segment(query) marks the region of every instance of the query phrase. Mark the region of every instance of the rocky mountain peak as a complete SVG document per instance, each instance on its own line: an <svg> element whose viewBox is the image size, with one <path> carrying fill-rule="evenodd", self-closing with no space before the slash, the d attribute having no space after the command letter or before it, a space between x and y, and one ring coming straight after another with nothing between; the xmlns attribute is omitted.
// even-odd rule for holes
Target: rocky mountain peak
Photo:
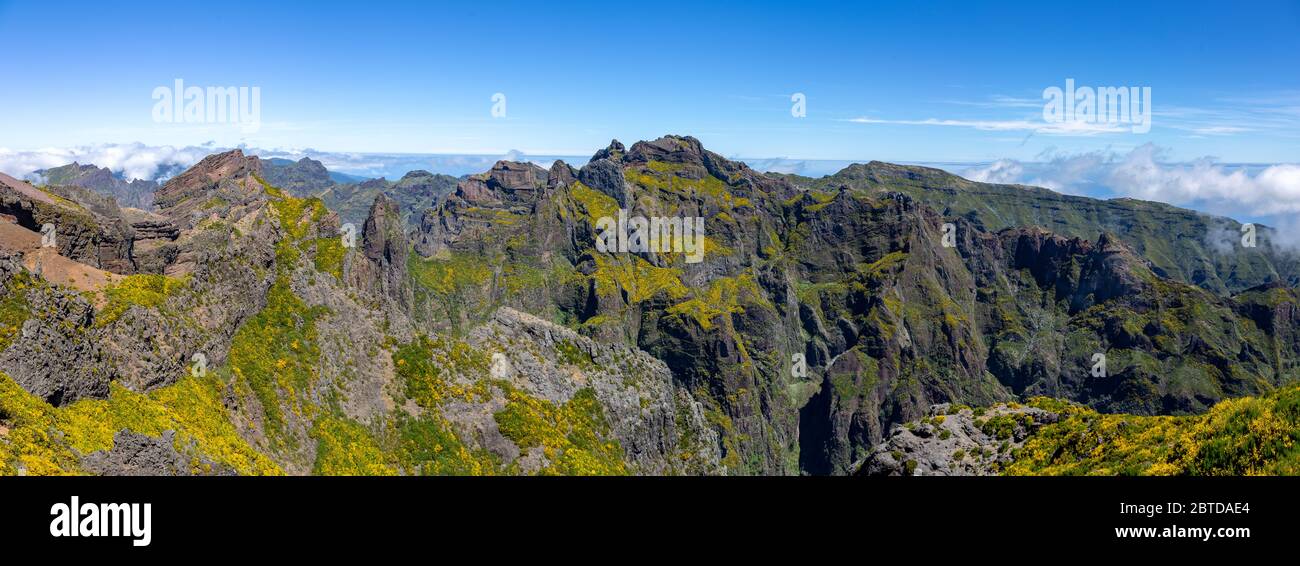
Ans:
<svg viewBox="0 0 1300 566"><path fill-rule="evenodd" d="M407 282L407 264L410 247L399 203L382 192L377 194L363 226L361 248L365 262L354 262L350 275L353 285L388 299L397 305L406 306L411 304L411 289Z"/></svg>
<svg viewBox="0 0 1300 566"><path fill-rule="evenodd" d="M582 167L578 174L578 179L585 185L615 199L621 207L627 207L629 200L629 190L626 183L621 165L613 159L604 158L591 161Z"/></svg>
<svg viewBox="0 0 1300 566"><path fill-rule="evenodd" d="M488 173L488 180L489 188L496 190L503 190L513 193L523 191L531 192L536 190L539 186L544 185L548 174L546 170L532 163L501 160L497 162Z"/></svg>
<svg viewBox="0 0 1300 566"><path fill-rule="evenodd" d="M366 256L374 260L383 260L391 263L405 257L406 240L401 221L399 204L384 193L379 193L375 198L363 228L363 242Z"/></svg>
<svg viewBox="0 0 1300 566"><path fill-rule="evenodd" d="M577 177L577 172L572 167L562 160L556 160L552 165L548 173L547 184L548 189L570 185Z"/></svg>
<svg viewBox="0 0 1300 566"><path fill-rule="evenodd" d="M242 174L260 174L262 170L262 163L260 159L254 156L246 156L240 148L207 156L198 163L166 183L164 190L179 184L183 185L198 179L204 179L211 181L238 176Z"/></svg>
<svg viewBox="0 0 1300 566"><path fill-rule="evenodd" d="M604 159L610 159L619 160L626 154L626 150L623 144L615 138L607 147L596 152L590 160L593 161Z"/></svg>
<svg viewBox="0 0 1300 566"><path fill-rule="evenodd" d="M1145 414L1198 413L1214 401L1286 383L1276 368L1294 366L1300 315L1294 290L1279 286L1251 289L1244 298L1222 298L1168 279L1145 263L1162 250L1130 247L1185 235L1168 227L1150 239L1096 221L1067 232L1053 218L1116 218L1116 204L1052 200L1029 212L1015 203L1043 195L1024 188L967 182L927 168L869 162L820 180L759 173L705 149L694 137L668 136L624 147L615 140L582 168L503 161L461 180L414 170L395 184L382 179L334 186L318 200L291 198L254 178L272 164L234 152L210 157L166 185L161 214L122 211L137 236L130 252L145 272L170 275L174 294L157 306L135 305L105 321L86 297L33 286L26 304L58 318L1 323L17 332L13 347L0 348L0 367L28 391L53 403L107 396L109 380L142 391L180 384L189 352L200 351L241 381L239 388L213 389L213 409L232 416L239 435L289 473L349 473L340 463L314 467L329 450L329 434L285 450L274 439L315 439L310 431L346 420L364 441L370 423L435 427L452 455L486 452L502 464L420 460L396 473L556 472L577 473L993 473L1012 463L1014 446L1052 416L1001 402L1038 395L1074 400L1101 409ZM645 215L699 216L708 224L708 255L698 264L677 253L639 254L599 249L597 226L618 204ZM547 451L525 436L546 422L512 427L540 403L593 425L580 436L554 435L565 451ZM64 214L71 204L50 188L0 188L0 214ZM351 249L323 204L352 203L361 233ZM102 449L88 471L130 469L136 462ZM99 251L110 240L89 230L62 239ZM317 400L338 398L338 415L304 416ZM1108 353L1112 364L1105 380L1091 375L1093 353ZM304 390L274 390L283 372L299 372ZM472 397L426 395L432 384L476 391ZM565 467L565 453L612 465L586 469ZM151 467L172 467L170 454L149 448ZM0 259L0 284L23 268ZM941 226L956 223L956 246L944 244ZM1008 448L973 459L972 451L1005 442ZM807 363L798 376L787 363L797 353ZM418 211L419 230L407 231L410 211ZM413 454L375 458L387 466ZM990 421L1025 425L1003 431ZM268 384L269 395L244 386Z"/></svg>
<svg viewBox="0 0 1300 566"><path fill-rule="evenodd" d="M246 156L239 149L209 156L192 167L169 180L155 192L154 201L158 212L173 222L182 230L192 227L205 218L227 217L232 209L268 199L266 188L261 179L264 162L254 156Z"/></svg>
<svg viewBox="0 0 1300 566"><path fill-rule="evenodd" d="M905 165L876 161L871 161L865 164L859 163L852 164L827 178L836 184L848 184L852 186L883 186L888 187L924 185L928 188L939 188L950 190L966 187L970 182L940 169L914 165Z"/></svg>
<svg viewBox="0 0 1300 566"><path fill-rule="evenodd" d="M362 182L357 186L362 189L385 188L390 184L385 177L380 177L375 179L370 179Z"/></svg>
<svg viewBox="0 0 1300 566"><path fill-rule="evenodd" d="M1125 253L1132 254L1132 250L1111 232L1105 231L1100 234L1096 243L1098 249L1105 253Z"/></svg>
<svg viewBox="0 0 1300 566"><path fill-rule="evenodd" d="M277 158L268 159L262 162L263 169L262 176L268 183L296 196L309 196L314 195L331 187L335 184L329 172L321 162L308 157L304 157L295 162L287 159Z"/></svg>
<svg viewBox="0 0 1300 566"><path fill-rule="evenodd" d="M653 161L672 163L682 163L704 165L705 161L705 151L701 143L695 138L688 136L667 135L652 141L641 141L634 144L627 156L628 161L636 163L643 163Z"/></svg>
<svg viewBox="0 0 1300 566"><path fill-rule="evenodd" d="M406 173L399 181L403 181L419 179L423 178L434 177L434 174L425 170L413 170Z"/></svg>
<svg viewBox="0 0 1300 566"><path fill-rule="evenodd" d="M1152 275L1148 263L1113 235L1103 233L1095 243L1079 238L1068 238L1037 227L1003 230L1002 237L1004 248L1009 252L1012 269L1029 269L1040 285L1055 286L1060 297L1069 297L1071 313L1116 297L1137 294L1145 285L1145 280Z"/></svg>
<svg viewBox="0 0 1300 566"><path fill-rule="evenodd" d="M301 173L310 177L325 180L329 180L329 172L322 162L307 157L303 157L295 163L296 169Z"/></svg>

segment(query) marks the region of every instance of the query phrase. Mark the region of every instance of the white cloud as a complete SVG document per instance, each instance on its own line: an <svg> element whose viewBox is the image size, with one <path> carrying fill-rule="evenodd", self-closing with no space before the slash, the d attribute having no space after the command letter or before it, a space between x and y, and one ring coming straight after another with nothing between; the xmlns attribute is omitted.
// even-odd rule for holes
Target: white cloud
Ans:
<svg viewBox="0 0 1300 566"><path fill-rule="evenodd" d="M1242 167L1229 168L1208 158L1185 164L1162 164L1158 160L1163 151L1153 145L1147 144L1135 149L1112 166L1107 177L1110 185L1116 190L1138 198L1180 204L1201 203L1226 212L1239 211L1257 215L1268 215L1300 212L1300 166L1292 164L1272 165L1252 175Z"/></svg>
<svg viewBox="0 0 1300 566"><path fill-rule="evenodd" d="M1007 159L1001 159L987 166L973 168L964 172L963 175L970 180L981 182L1005 184L1016 183L1020 182L1024 172L1024 168L1018 161Z"/></svg>
<svg viewBox="0 0 1300 566"><path fill-rule="evenodd" d="M137 143L105 144L67 148L48 148L20 151L0 148L0 171L19 178L35 180L35 171L66 165L75 162L105 167L127 179L163 180L184 170L208 155L230 150L210 142L201 146L151 146ZM571 165L581 166L587 158L578 156L531 156L518 151L511 151L503 155L368 154L344 152L323 152L308 148L286 148L268 149L252 148L240 145L245 153L266 158L286 158L296 160L307 157L320 161L331 171L370 177L396 178L411 170L422 169L455 175L485 171L500 159L531 162L548 169L557 157L564 157Z"/></svg>
<svg viewBox="0 0 1300 566"><path fill-rule="evenodd" d="M1226 255L1234 252L1241 237L1241 231L1235 231L1226 223L1215 223L1208 226L1204 241L1205 245L1217 253Z"/></svg>
<svg viewBox="0 0 1300 566"><path fill-rule="evenodd" d="M35 171L61 166L75 162L105 167L127 179L156 179L175 173L178 169L190 166L205 156L218 150L211 147L198 147L148 146L138 143L123 144L105 144L67 148L48 148L26 151L17 151L0 148L0 170L15 177L31 177Z"/></svg>
<svg viewBox="0 0 1300 566"><path fill-rule="evenodd" d="M1092 152L1077 154L1045 155L1042 161L1026 162L1006 159L959 172L972 180L1042 186L1063 192L1102 197L1122 196L1186 206L1214 214L1229 216L1271 216L1300 214L1300 164L1284 164L1254 167L1222 164L1208 157L1185 163L1162 162L1165 150L1153 144L1144 144L1125 154L1110 152Z"/></svg>

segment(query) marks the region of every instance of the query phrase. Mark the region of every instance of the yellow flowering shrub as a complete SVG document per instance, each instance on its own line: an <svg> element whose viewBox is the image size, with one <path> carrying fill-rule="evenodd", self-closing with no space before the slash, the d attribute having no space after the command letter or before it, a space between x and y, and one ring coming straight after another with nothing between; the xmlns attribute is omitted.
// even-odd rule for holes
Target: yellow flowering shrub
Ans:
<svg viewBox="0 0 1300 566"><path fill-rule="evenodd" d="M1300 473L1300 385L1290 385L1266 397L1224 400L1202 415L1173 417L1163 416L1105 415L1075 406L1060 422L1043 427L1027 440L1005 472L1012 475L1288 475Z"/></svg>
<svg viewBox="0 0 1300 566"><path fill-rule="evenodd" d="M373 476L396 475L397 471L388 461L388 457L367 429L357 422L341 417L332 416L318 419L311 434L317 441L316 461L312 473L326 475L362 475Z"/></svg>
<svg viewBox="0 0 1300 566"><path fill-rule="evenodd" d="M534 447L541 448L550 465L540 472L545 475L626 475L628 471L622 459L623 453L620 443L611 436L601 405L590 388L581 389L567 402L561 405L529 395L512 387L506 386L507 402L506 408L494 415L501 433L525 451Z"/></svg>
<svg viewBox="0 0 1300 566"><path fill-rule="evenodd" d="M181 453L196 453L243 474L280 474L280 470L269 458L258 452L240 437L227 416L221 398L222 385L214 375L201 378L188 376L173 384L146 394L136 393L114 383L108 399L85 399L57 409L22 389L12 378L0 373L0 422L10 430L0 438L0 474L14 474L20 471L32 475L79 473L79 456L113 448L113 436L122 429L157 437L169 430L176 430L175 447ZM196 467L195 472L209 471Z"/></svg>
<svg viewBox="0 0 1300 566"><path fill-rule="evenodd" d="M147 308L160 308L170 296L187 285L189 280L154 274L137 274L128 276L104 290L107 301L96 320L97 325L108 325L115 321L132 306L141 306Z"/></svg>

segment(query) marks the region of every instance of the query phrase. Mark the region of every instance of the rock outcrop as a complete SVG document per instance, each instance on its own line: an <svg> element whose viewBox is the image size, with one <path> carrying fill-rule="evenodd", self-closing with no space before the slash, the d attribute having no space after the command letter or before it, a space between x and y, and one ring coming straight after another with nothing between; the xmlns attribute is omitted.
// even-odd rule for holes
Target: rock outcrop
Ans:
<svg viewBox="0 0 1300 566"><path fill-rule="evenodd" d="M45 284L23 266L20 256L0 251L0 291L5 302L15 301L23 307L22 317L8 322L16 325L0 350L0 368L31 394L55 406L86 398L97 398L107 396L111 374L98 345L91 339L94 308L90 301L74 289Z"/></svg>
<svg viewBox="0 0 1300 566"><path fill-rule="evenodd" d="M1021 447L1027 438L1041 427L1059 421L1060 415L1039 408L1001 404L985 409L975 409L944 404L932 407L927 417L896 428L861 461L853 465L855 475L867 476L996 475L1013 461L1015 450Z"/></svg>
<svg viewBox="0 0 1300 566"><path fill-rule="evenodd" d="M425 256L433 256L450 249L454 242L470 242L477 241L503 219L513 215L532 213L545 194L548 186L548 171L530 163L498 161L487 173L470 176L458 182L454 191L436 205L423 211L415 237L415 250Z"/></svg>
<svg viewBox="0 0 1300 566"><path fill-rule="evenodd" d="M360 234L360 252L349 265L347 277L353 285L367 292L390 300L403 312L408 312L412 304L412 291L409 281L407 261L410 250L410 244L407 238L398 203L381 192L376 197Z"/></svg>
<svg viewBox="0 0 1300 566"><path fill-rule="evenodd" d="M44 190L0 173L0 214L13 219L13 222L48 239L60 255L94 267L124 274L134 273L131 249L134 236L129 227L122 219L117 206L112 199L78 187L52 187Z"/></svg>
<svg viewBox="0 0 1300 566"><path fill-rule="evenodd" d="M140 476L234 475L233 471L201 455L195 456L183 454L176 449L175 431L166 431L161 437L153 437L124 430L115 433L112 450L90 453L82 459L82 466L88 472L99 475Z"/></svg>
<svg viewBox="0 0 1300 566"><path fill-rule="evenodd" d="M538 398L561 405L569 401L583 389L591 389L602 406L613 437L619 441L630 470L645 475L721 473L718 437L706 422L703 406L675 382L668 366L648 354L617 344L600 344L572 330L505 307L487 323L473 330L468 337L469 345L493 353L490 377L501 379ZM505 447L503 456L520 458L527 473L535 472L549 463L540 449L518 451ZM472 418L479 412L452 410L449 417L488 435L496 431L496 424ZM488 441L487 446L507 446L501 441Z"/></svg>

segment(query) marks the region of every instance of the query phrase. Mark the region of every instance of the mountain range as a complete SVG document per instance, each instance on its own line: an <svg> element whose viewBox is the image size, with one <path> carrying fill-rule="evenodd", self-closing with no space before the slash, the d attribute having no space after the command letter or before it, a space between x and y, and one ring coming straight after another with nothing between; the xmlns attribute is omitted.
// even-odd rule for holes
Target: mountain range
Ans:
<svg viewBox="0 0 1300 566"><path fill-rule="evenodd" d="M396 182L339 177L314 160L262 160L237 150L209 156L144 196L91 165L45 171L41 187L0 175L0 473L193 474L990 474L994 473L1203 474L1296 473L1300 432L1300 334L1297 317L1300 258L1266 226L1248 226L1159 203L1066 196L1036 187L976 183L935 169L870 162L819 178L763 173L707 150L693 137L669 136L625 146L615 140L580 168L501 161L483 173L457 178L415 170ZM703 219L703 262L651 245L625 252L601 246L603 221L622 217Z"/></svg>

